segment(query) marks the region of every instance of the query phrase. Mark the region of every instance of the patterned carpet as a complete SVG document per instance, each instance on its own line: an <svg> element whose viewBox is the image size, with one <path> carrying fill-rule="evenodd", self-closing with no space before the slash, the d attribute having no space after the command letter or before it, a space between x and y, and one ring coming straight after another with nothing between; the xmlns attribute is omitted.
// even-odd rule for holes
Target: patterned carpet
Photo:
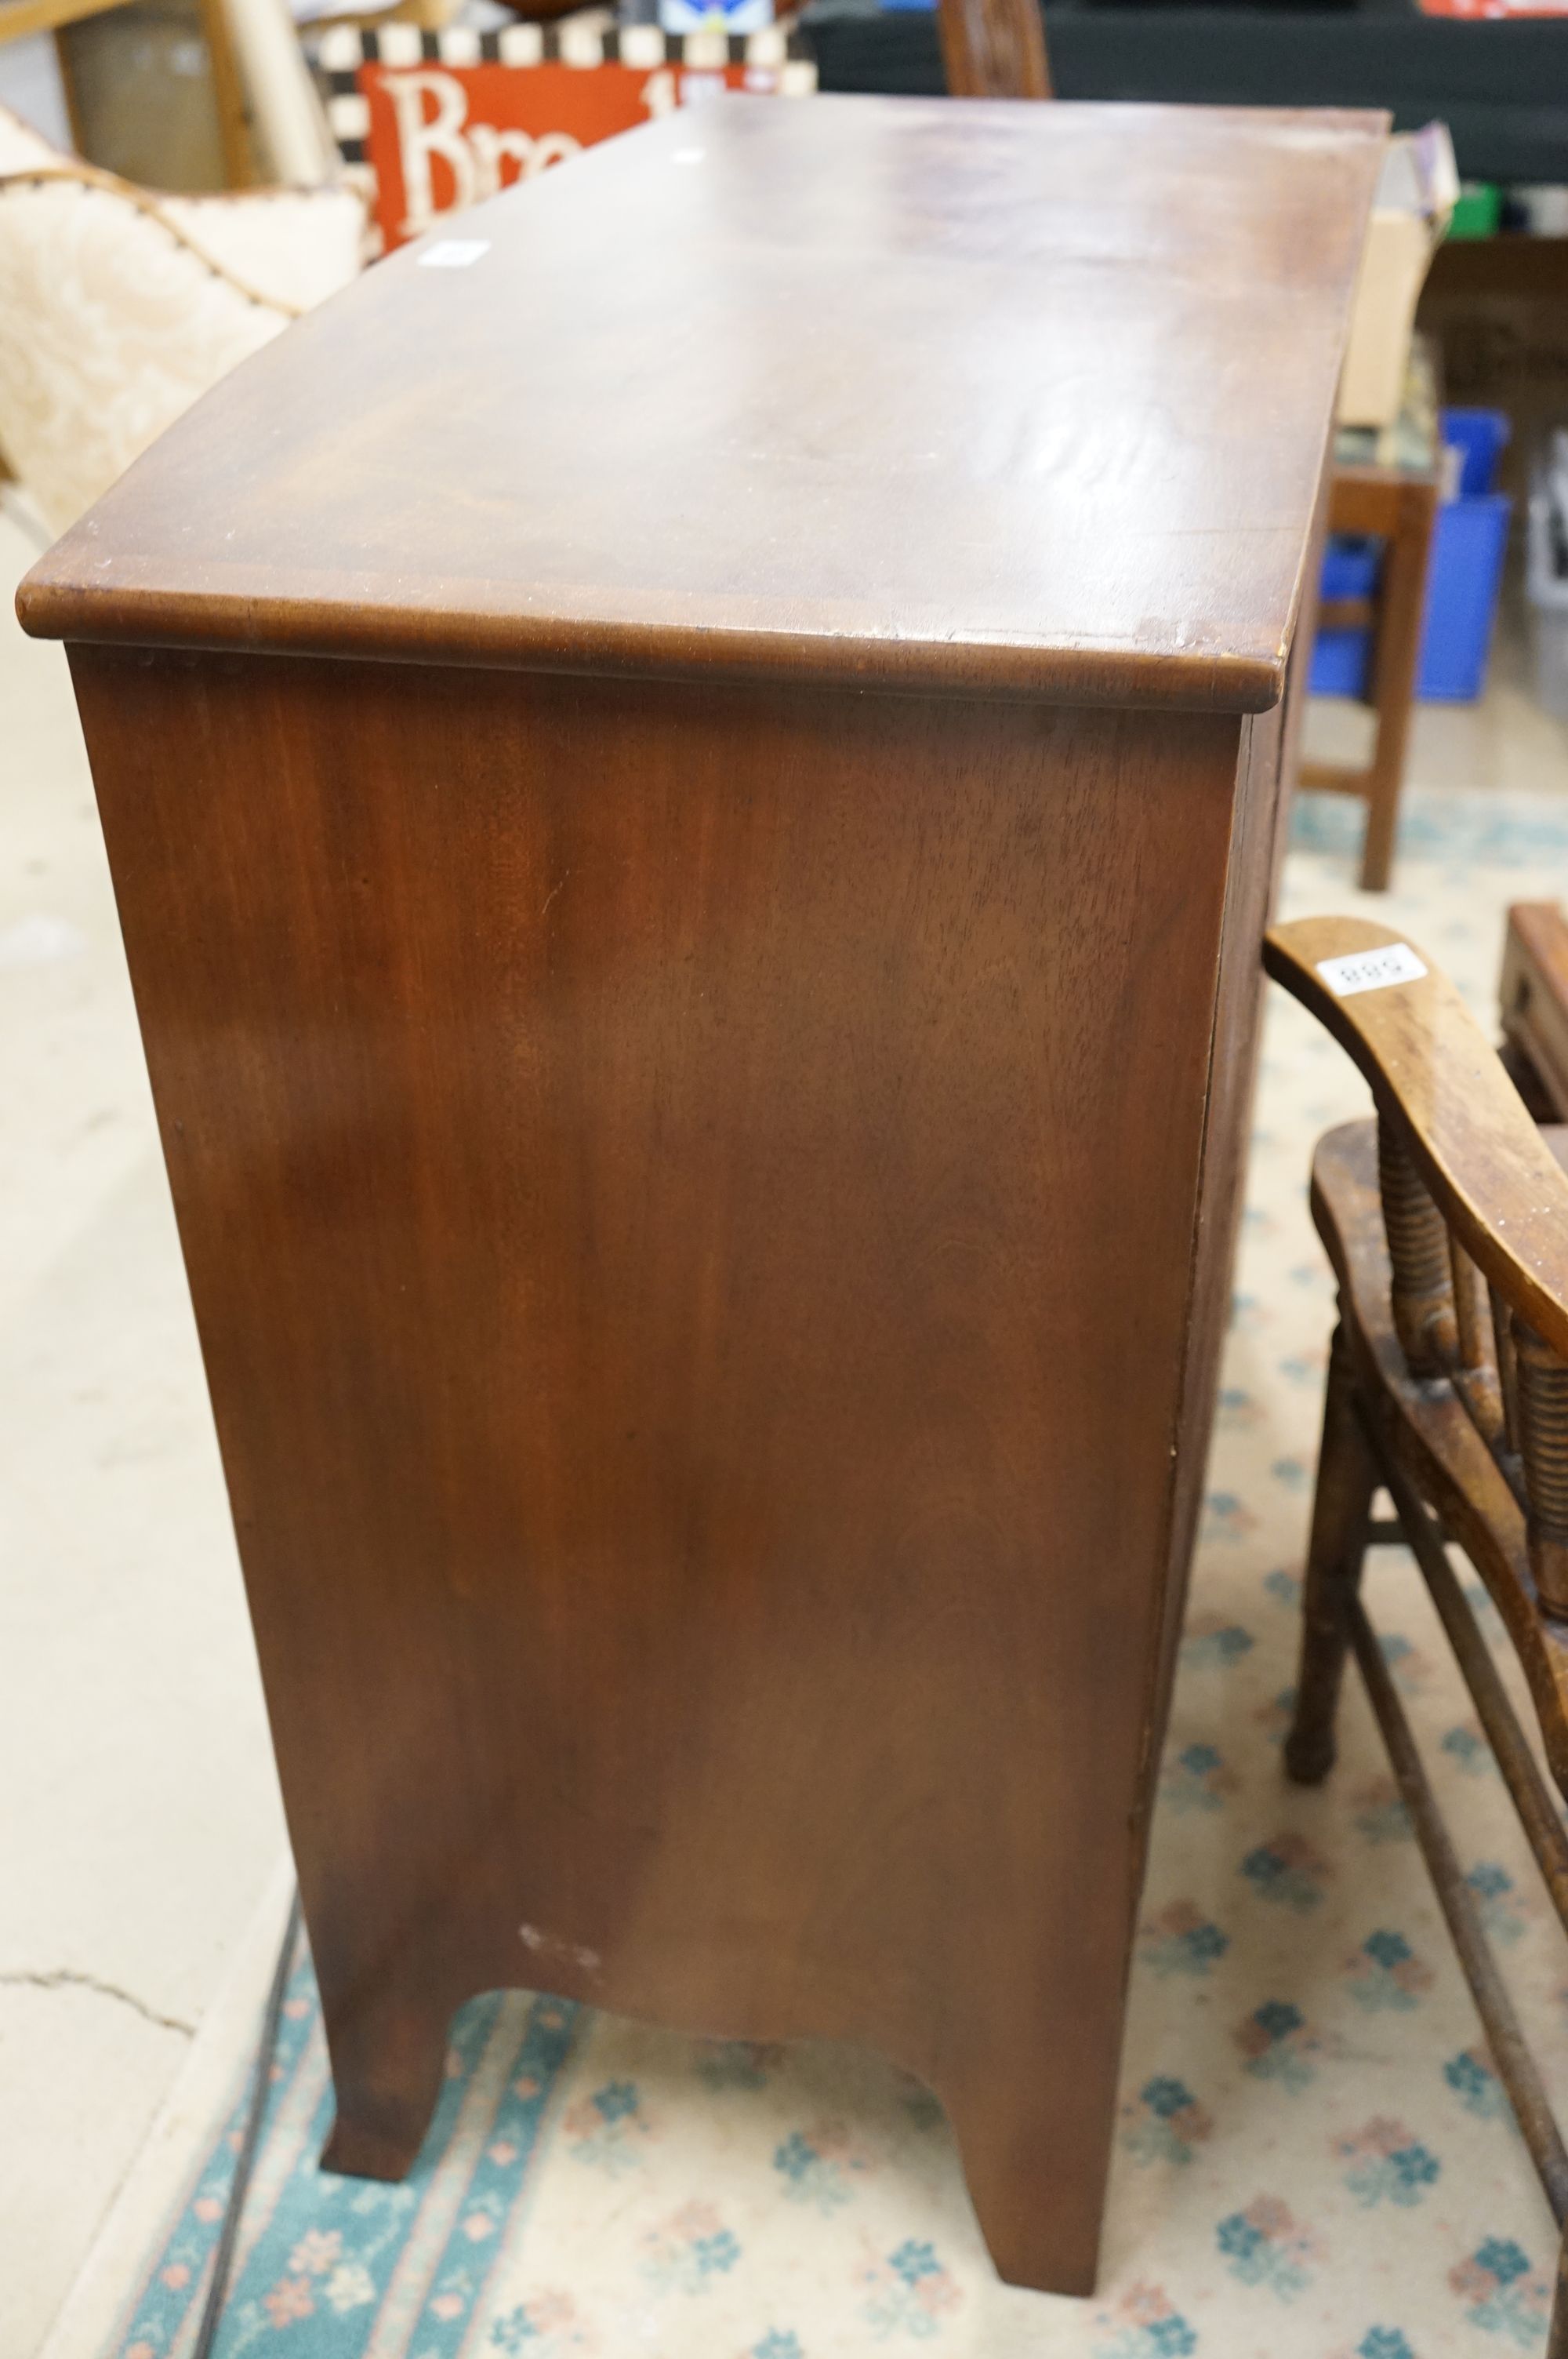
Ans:
<svg viewBox="0 0 1568 2359"><path fill-rule="evenodd" d="M690 2041L524 1995L481 1999L457 2019L440 2117L408 2184L384 2189L315 2169L331 2109L308 1960L296 1963L270 2114L219 2353L297 2359L840 2359L881 2350L1032 2359L1425 2359L1541 2347L1556 2237L1485 2049L1357 1684L1349 1683L1340 1767L1320 1794L1290 1788L1278 1760L1294 1672L1299 1584L1333 1296L1303 1201L1310 1147L1325 1126L1367 1107L1365 1088L1310 1018L1272 993L1233 1328L1138 1949L1101 2294L1085 2304L1000 2288L979 2241L944 2116L924 2090L870 2056L823 2047L742 2047ZM1490 1029L1504 909L1511 898L1568 892L1568 810L1553 802L1431 796L1413 809L1395 894L1364 901L1346 883L1356 815L1335 805L1303 811L1286 883L1286 914L1358 907L1386 916L1454 975ZM1368 1598L1467 1869L1530 2027L1568 2064L1568 1955L1409 1560L1386 1550L1374 1559ZM189 2347L233 2158L248 2017L162 2144L178 2185L133 2276L121 2224L113 2292L120 2314L68 2359L178 2359Z"/></svg>

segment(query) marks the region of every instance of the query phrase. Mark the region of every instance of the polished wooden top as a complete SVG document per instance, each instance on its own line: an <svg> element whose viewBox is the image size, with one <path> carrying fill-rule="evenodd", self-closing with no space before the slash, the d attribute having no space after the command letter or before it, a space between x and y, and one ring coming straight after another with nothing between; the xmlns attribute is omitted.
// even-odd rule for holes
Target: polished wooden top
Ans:
<svg viewBox="0 0 1568 2359"><path fill-rule="evenodd" d="M1379 114L842 98L733 98L607 143L436 233L489 243L470 266L427 266L433 238L398 253L236 371L171 429L31 573L17 600L25 626L42 636L661 673L818 678L963 692L1260 710L1280 695L1357 260L1386 125Z"/></svg>

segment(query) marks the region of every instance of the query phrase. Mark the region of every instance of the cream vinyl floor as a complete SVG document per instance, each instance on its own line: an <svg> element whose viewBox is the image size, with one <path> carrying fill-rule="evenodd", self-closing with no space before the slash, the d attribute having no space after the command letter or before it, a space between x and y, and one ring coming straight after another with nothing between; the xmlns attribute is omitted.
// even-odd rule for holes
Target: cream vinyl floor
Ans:
<svg viewBox="0 0 1568 2359"><path fill-rule="evenodd" d="M0 2359L31 2359L179 2064L283 1843L283 1829L232 1533L96 812L62 650L24 639L11 603L33 549L15 523L0 516Z"/></svg>

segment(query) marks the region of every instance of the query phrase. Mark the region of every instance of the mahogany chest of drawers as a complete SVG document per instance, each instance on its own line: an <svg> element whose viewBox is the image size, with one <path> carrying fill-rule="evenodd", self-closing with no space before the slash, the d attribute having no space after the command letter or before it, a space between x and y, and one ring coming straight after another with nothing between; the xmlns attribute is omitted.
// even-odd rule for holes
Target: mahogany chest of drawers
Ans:
<svg viewBox="0 0 1568 2359"><path fill-rule="evenodd" d="M336 2166L396 2176L426 2129L450 2010L474 1990L516 1982L714 2034L864 2038L928 2079L951 2112L982 2225L1004 2276L1065 2291L1093 2283L1130 1938L1222 1324L1280 795L1287 665L1309 566L1340 349L1383 132L1377 116L881 101L728 101L608 144L375 268L209 395L36 569L20 598L27 627L70 642L220 1434L337 2079Z"/></svg>

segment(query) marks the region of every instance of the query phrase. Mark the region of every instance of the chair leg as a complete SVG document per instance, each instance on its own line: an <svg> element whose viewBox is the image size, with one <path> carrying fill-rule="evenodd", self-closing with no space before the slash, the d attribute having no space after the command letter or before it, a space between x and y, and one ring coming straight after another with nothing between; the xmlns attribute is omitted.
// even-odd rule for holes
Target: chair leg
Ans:
<svg viewBox="0 0 1568 2359"><path fill-rule="evenodd" d="M1436 500L1433 484L1410 482L1401 488L1396 527L1386 547L1374 661L1373 700L1377 715L1377 733L1368 777L1368 816L1360 882L1362 891L1386 890L1390 882L1421 647L1430 543Z"/></svg>
<svg viewBox="0 0 1568 2359"><path fill-rule="evenodd" d="M1560 2246L1554 2298L1544 2359L1568 2359L1568 2236Z"/></svg>
<svg viewBox="0 0 1568 2359"><path fill-rule="evenodd" d="M1355 1410L1355 1385L1347 1340L1342 1324L1336 1329L1330 1353L1321 1446L1306 1571L1301 1663L1294 1719L1285 1747L1286 1771L1296 1784L1321 1783L1336 1757L1335 1722L1348 1639L1346 1605L1358 1586L1366 1545L1366 1529L1379 1474Z"/></svg>

